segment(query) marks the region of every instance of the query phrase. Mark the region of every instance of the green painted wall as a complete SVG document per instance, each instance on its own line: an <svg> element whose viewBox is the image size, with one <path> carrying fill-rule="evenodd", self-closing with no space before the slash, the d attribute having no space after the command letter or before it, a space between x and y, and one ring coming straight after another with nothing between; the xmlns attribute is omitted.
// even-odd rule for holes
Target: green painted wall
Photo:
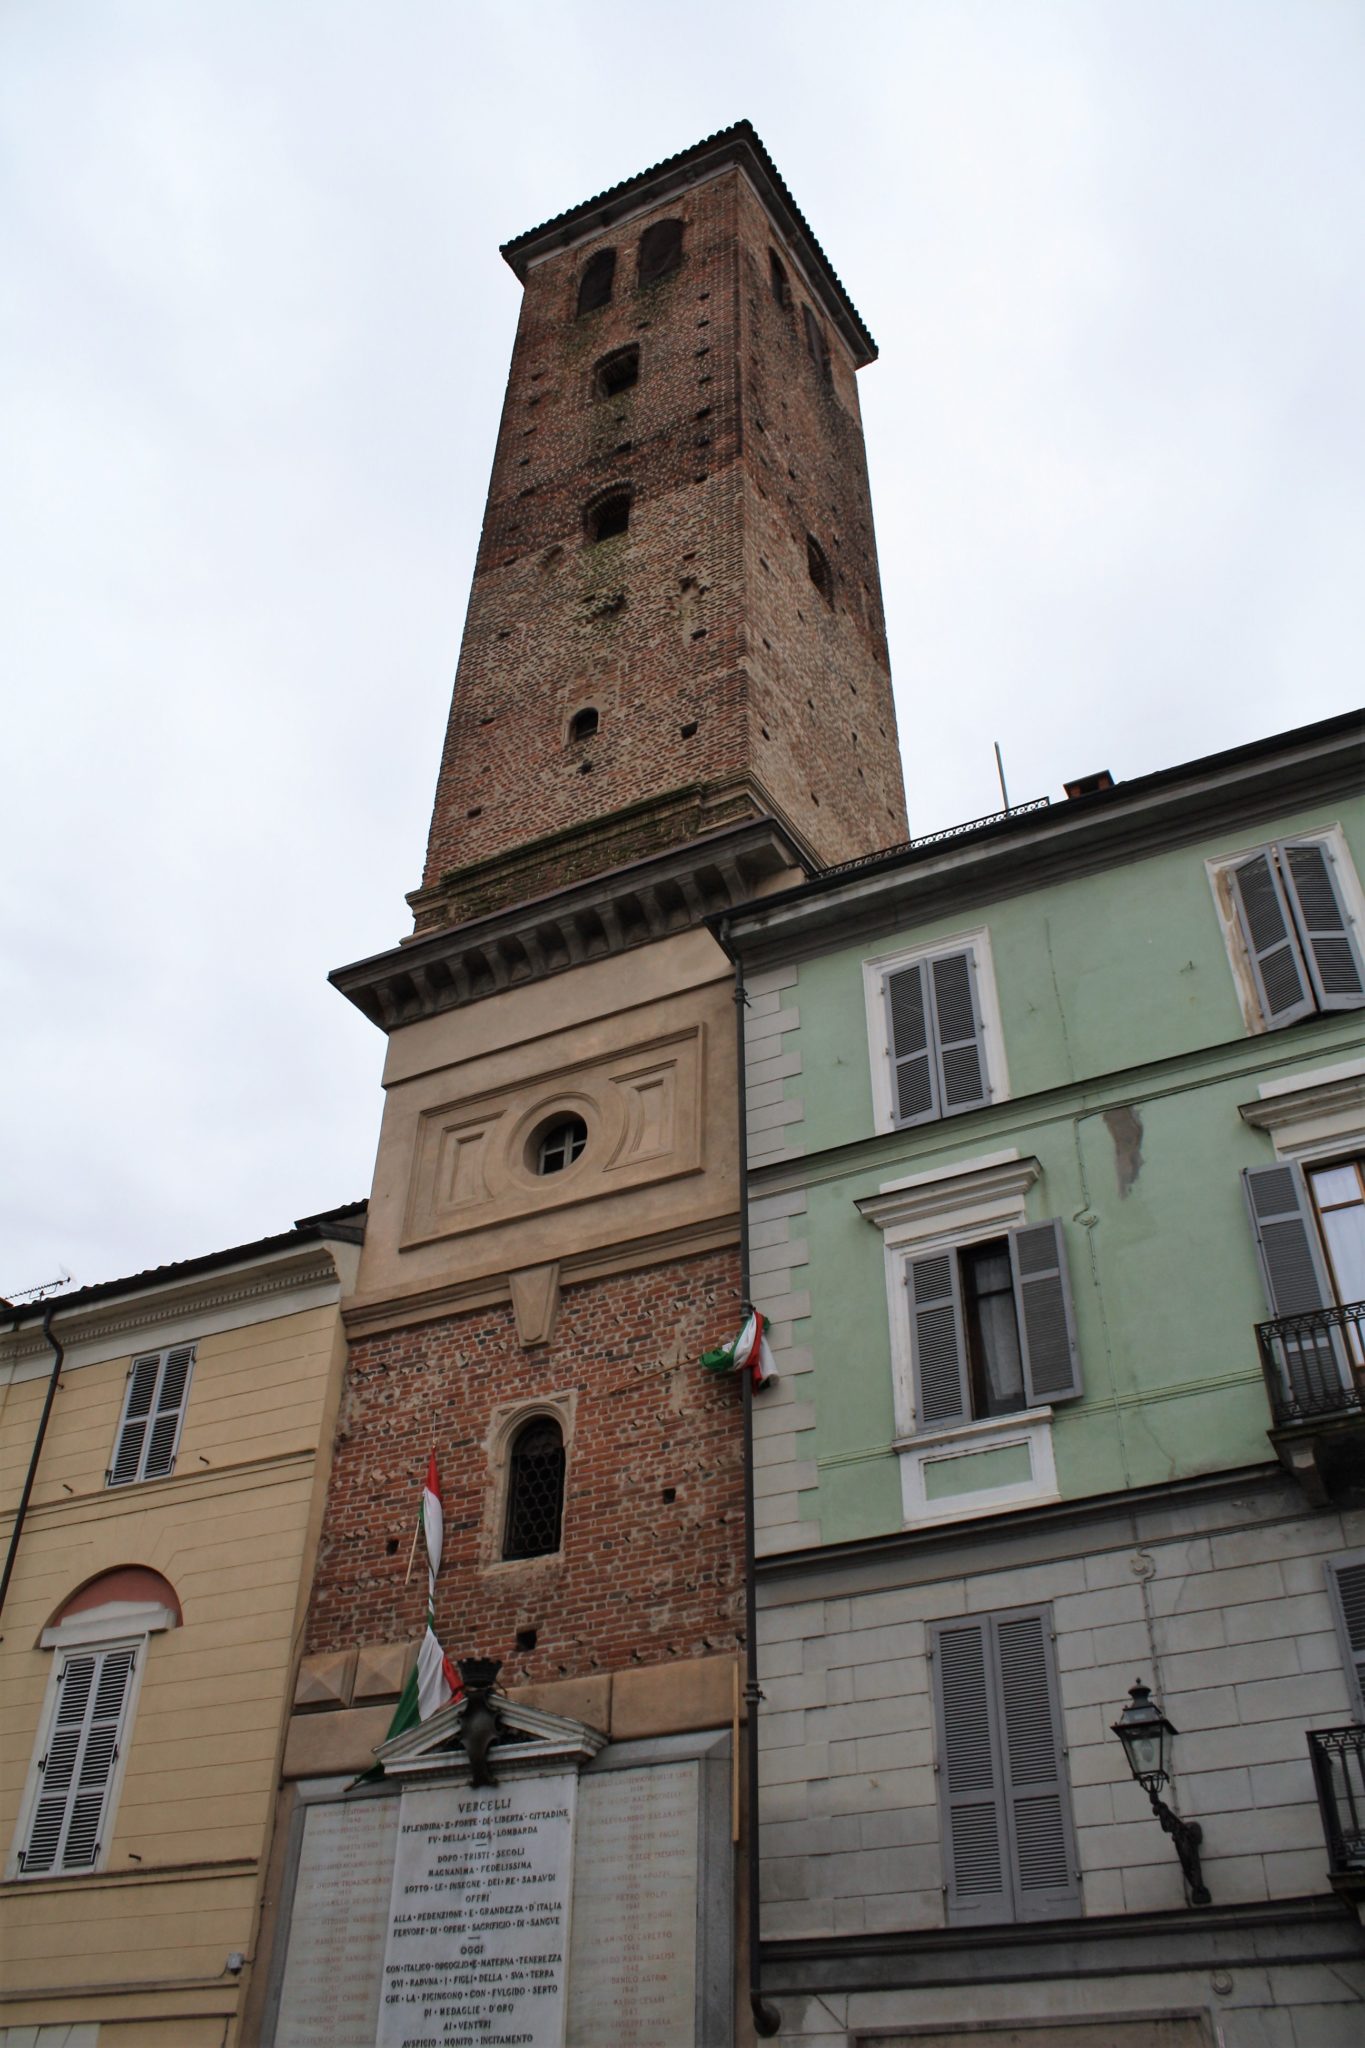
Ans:
<svg viewBox="0 0 1365 2048"><path fill-rule="evenodd" d="M794 1332L814 1356L817 1426L799 1439L797 1455L817 1461L819 1484L801 1503L830 1543L902 1527L884 1241L853 1205L894 1180L1009 1149L1040 1159L1043 1173L1028 1197L1029 1219L1063 1219L1085 1389L1082 1400L1057 1407L1052 1432L1060 1491L1068 1498L1268 1461L1268 1413L1252 1326L1266 1314L1239 1171L1274 1157L1268 1139L1237 1114L1264 1081L1337 1064L1365 1053L1365 1011L1320 1017L1275 1033L1247 1035L1203 862L1233 849L1212 842L1005 900L997 906L801 961L794 1001L803 1069L786 1091L802 1101L808 1212L802 1222L811 1260L792 1280L810 1291L813 1312ZM873 1134L861 961L985 924L990 932L1013 1093L1008 1101L903 1133ZM1105 1112L1121 1107L1141 1123L1140 1165L1125 1182ZM1289 818L1261 835L1266 840L1333 823L1340 813Z"/></svg>

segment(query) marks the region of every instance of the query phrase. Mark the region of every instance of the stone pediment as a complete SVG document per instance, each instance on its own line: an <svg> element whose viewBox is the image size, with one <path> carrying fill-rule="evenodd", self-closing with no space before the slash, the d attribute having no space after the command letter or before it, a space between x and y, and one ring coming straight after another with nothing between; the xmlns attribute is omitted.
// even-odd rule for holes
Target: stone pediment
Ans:
<svg viewBox="0 0 1365 2048"><path fill-rule="evenodd" d="M551 1714L500 1696L493 1697L500 1731L487 1752L487 1761L495 1775L521 1776L581 1769L607 1745L607 1735L579 1721ZM383 1743L374 1752L387 1777L410 1779L440 1776L469 1781L473 1769L463 1745L463 1726L469 1699L451 1702L424 1723Z"/></svg>

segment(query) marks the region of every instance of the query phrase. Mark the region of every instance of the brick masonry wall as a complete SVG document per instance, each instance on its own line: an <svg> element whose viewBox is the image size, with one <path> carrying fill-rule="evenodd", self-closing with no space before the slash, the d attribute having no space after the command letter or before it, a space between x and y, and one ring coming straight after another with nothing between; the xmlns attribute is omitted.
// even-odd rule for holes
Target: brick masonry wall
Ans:
<svg viewBox="0 0 1365 2048"><path fill-rule="evenodd" d="M784 812L826 860L870 850L905 836L904 812L854 372L832 333L833 383L827 387L801 342L799 299L784 313L766 288L770 227L749 186L733 171L532 269L526 284L436 799L423 891L462 869L520 849L531 836L591 827L639 801L758 779L755 807ZM635 289L635 248L650 218L685 221L685 260L673 275L645 291ZM617 483L634 492L629 533L592 546L584 544L584 505ZM595 249L619 249L614 303L575 318L576 281ZM629 341L642 351L639 384L612 399L594 395L594 364ZM833 605L826 605L807 575L805 533L815 533L835 569ZM599 734L580 745L567 741L570 715L589 703L599 710ZM618 832L610 860L633 857L636 848ZM592 860L567 855L568 872L591 871ZM639 852L654 849L645 822Z"/></svg>
<svg viewBox="0 0 1365 2048"><path fill-rule="evenodd" d="M719 1252L565 1289L551 1345L522 1348L510 1307L415 1326L353 1345L305 1645L311 1653L418 1637L424 1620L425 1578L419 1557L408 1586L403 1585L428 1444L435 1442L445 1501L445 1552L438 1598L439 1633L451 1655L480 1653L504 1659L503 1683L537 1682L732 1650L742 1635L743 1538L740 1389L733 1377L716 1381L696 1365L701 1352L733 1334L738 1304L738 1257ZM489 1463L488 1438L497 1413L522 1400L573 1396L562 1550L555 1558L500 1561L503 1489ZM516 1632L536 1629L534 1652L517 1653Z"/></svg>

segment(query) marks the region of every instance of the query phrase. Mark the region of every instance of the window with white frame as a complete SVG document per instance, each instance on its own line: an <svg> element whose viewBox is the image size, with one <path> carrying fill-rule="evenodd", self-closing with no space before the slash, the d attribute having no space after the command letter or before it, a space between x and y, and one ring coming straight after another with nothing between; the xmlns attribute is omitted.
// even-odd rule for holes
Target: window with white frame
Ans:
<svg viewBox="0 0 1365 2048"><path fill-rule="evenodd" d="M1272 842L1209 865L1249 1023L1253 1029L1280 1029L1310 1014L1360 1007L1365 1001L1365 975L1360 936L1361 891L1342 835L1336 827L1330 832Z"/></svg>
<svg viewBox="0 0 1365 2048"><path fill-rule="evenodd" d="M907 1256L905 1268L917 1427L931 1429L1019 1412L1078 1397L1082 1391L1061 1221L1053 1218L989 1237Z"/></svg>
<svg viewBox="0 0 1365 2048"><path fill-rule="evenodd" d="M1025 1198L1042 1176L1041 1162L1011 1149L887 1183L855 1207L882 1235L888 1300L896 1435L905 1523L911 1527L1036 1504L1058 1497L1051 1437L1054 1406L1083 1393L1062 1225L1057 1219L1029 1222Z"/></svg>
<svg viewBox="0 0 1365 2048"><path fill-rule="evenodd" d="M101 1580L83 1590L65 1616L42 1631L40 1647L55 1654L8 1872L18 1878L54 1877L97 1870L104 1865L139 1686L152 1635L179 1625L179 1606L172 1588L151 1571L131 1574L146 1581L149 1597L100 1599ZM129 1572L108 1575L126 1582Z"/></svg>
<svg viewBox="0 0 1365 2048"><path fill-rule="evenodd" d="M1271 1333L1271 1351L1279 1374L1281 1395L1296 1413L1306 1415L1340 1408L1358 1383L1365 1388L1365 1320L1354 1313L1365 1300L1365 1154L1325 1160L1282 1160L1275 1165L1244 1170L1243 1177L1270 1318L1279 1327Z"/></svg>
<svg viewBox="0 0 1365 2048"><path fill-rule="evenodd" d="M923 949L867 962L865 968L870 1053L878 1128L910 1127L966 1112L1008 1095L1003 1048L987 933L981 929Z"/></svg>
<svg viewBox="0 0 1365 2048"><path fill-rule="evenodd" d="M1329 1598L1338 1632L1353 1717L1357 1722L1365 1722L1365 1549L1326 1560L1325 1567Z"/></svg>
<svg viewBox="0 0 1365 2048"><path fill-rule="evenodd" d="M113 1487L168 1475L174 1469L196 1350L191 1344L136 1356L130 1366L112 1460L106 1475L106 1485Z"/></svg>

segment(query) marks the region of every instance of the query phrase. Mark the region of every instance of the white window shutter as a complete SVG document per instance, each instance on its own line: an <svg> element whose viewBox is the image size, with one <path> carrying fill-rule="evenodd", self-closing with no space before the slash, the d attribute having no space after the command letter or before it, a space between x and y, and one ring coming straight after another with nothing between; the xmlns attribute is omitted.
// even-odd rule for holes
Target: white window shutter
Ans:
<svg viewBox="0 0 1365 2048"><path fill-rule="evenodd" d="M165 1356L143 1466L142 1477L151 1478L168 1474L174 1467L194 1353L194 1346L172 1348Z"/></svg>
<svg viewBox="0 0 1365 2048"><path fill-rule="evenodd" d="M1327 1010L1357 1007L1365 1002L1365 981L1360 954L1333 870L1331 847L1319 841L1290 842L1279 847L1281 872L1286 885L1318 1007Z"/></svg>
<svg viewBox="0 0 1365 2048"><path fill-rule="evenodd" d="M924 962L917 962L887 975L885 989L892 1068L893 1113L896 1124L903 1126L936 1119L941 1113L937 1068L933 1048Z"/></svg>
<svg viewBox="0 0 1365 2048"><path fill-rule="evenodd" d="M130 1370L114 1452L106 1484L116 1486L169 1474L174 1468L195 1352L194 1344L136 1357Z"/></svg>
<svg viewBox="0 0 1365 2048"><path fill-rule="evenodd" d="M1365 1550L1325 1561L1329 1594L1340 1639L1354 1720L1365 1724Z"/></svg>
<svg viewBox="0 0 1365 2048"><path fill-rule="evenodd" d="M957 1254L951 1249L909 1260L906 1275L909 1303L916 1423L919 1430L947 1426L970 1418L971 1408L966 1342Z"/></svg>
<svg viewBox="0 0 1365 2048"><path fill-rule="evenodd" d="M145 1441L160 1369L160 1353L136 1357L129 1372L123 1409L108 1477L109 1485L126 1484L139 1478Z"/></svg>
<svg viewBox="0 0 1365 2048"><path fill-rule="evenodd" d="M1079 1397L1083 1393L1062 1227L1058 1218L1014 1230L1008 1235L1027 1403L1031 1407Z"/></svg>
<svg viewBox="0 0 1365 2048"><path fill-rule="evenodd" d="M57 1702L46 1753L40 1764L40 1785L20 1862L24 1876L95 1868L101 1847L101 1828L118 1754L118 1746L136 1653L131 1647L69 1655L59 1680Z"/></svg>
<svg viewBox="0 0 1365 2048"><path fill-rule="evenodd" d="M1231 876L1243 936L1252 969L1263 1020L1271 1028L1285 1025L1314 1010L1314 998L1271 851L1266 849L1233 867Z"/></svg>
<svg viewBox="0 0 1365 2048"><path fill-rule="evenodd" d="M930 963L938 1077L942 1110L944 1116L981 1106L990 1099L975 982L975 958L969 950L935 959Z"/></svg>

